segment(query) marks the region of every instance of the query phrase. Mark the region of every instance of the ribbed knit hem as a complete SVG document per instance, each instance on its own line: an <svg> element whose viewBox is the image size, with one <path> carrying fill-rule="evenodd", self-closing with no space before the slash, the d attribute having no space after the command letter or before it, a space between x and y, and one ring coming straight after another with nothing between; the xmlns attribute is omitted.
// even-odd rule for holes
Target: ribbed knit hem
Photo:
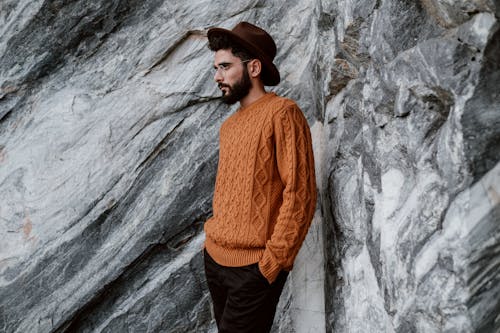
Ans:
<svg viewBox="0 0 500 333"><path fill-rule="evenodd" d="M220 265L230 267L239 267L248 265L253 264L259 262L263 255L265 248L254 248L246 249L230 248L226 248L222 247L217 244L207 236L205 242L205 247L210 256Z"/></svg>

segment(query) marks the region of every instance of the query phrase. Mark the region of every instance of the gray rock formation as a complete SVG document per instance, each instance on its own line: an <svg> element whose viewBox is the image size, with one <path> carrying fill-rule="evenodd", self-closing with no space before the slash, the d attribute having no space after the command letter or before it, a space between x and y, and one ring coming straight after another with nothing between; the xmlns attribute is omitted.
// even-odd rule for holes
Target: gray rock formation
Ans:
<svg viewBox="0 0 500 333"><path fill-rule="evenodd" d="M500 332L500 3L496 0L435 0L235 1L33 0L1 0L0 13L0 332L215 332L203 271L201 251L203 241L202 224L210 214L218 151L218 127L233 110L217 101L219 94L211 78L212 55L206 47L205 31L212 26L230 27L244 19L269 29L278 44L277 63L284 80L274 90L297 100L310 122L314 141L319 198L315 220L284 293L273 331L281 332Z"/></svg>
<svg viewBox="0 0 500 333"><path fill-rule="evenodd" d="M370 8L366 2L340 2L330 8L336 20L332 29L335 39L331 78L334 85L325 107L326 140L332 148L324 175L329 181L324 188L327 264L326 302L328 331L340 332L500 332L500 221L499 214L500 166L498 162L500 155L500 33L493 3L468 2L461 7L451 5L444 1L423 1L419 3L373 1ZM334 86L346 78L344 89Z"/></svg>

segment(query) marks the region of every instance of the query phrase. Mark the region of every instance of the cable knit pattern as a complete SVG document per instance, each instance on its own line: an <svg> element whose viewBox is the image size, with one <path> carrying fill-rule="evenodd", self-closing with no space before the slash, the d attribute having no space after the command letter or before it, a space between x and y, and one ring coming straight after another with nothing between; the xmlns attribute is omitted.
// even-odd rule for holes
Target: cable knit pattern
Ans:
<svg viewBox="0 0 500 333"><path fill-rule="evenodd" d="M262 273L270 283L275 280L280 270L290 270L312 220L316 202L316 189L311 136L307 122L302 112L294 102L273 93L268 93L248 107L241 108L223 123L220 130L220 142L219 161L213 203L213 216L205 223L206 249L216 262L222 265L235 267L247 265L258 262Z"/></svg>

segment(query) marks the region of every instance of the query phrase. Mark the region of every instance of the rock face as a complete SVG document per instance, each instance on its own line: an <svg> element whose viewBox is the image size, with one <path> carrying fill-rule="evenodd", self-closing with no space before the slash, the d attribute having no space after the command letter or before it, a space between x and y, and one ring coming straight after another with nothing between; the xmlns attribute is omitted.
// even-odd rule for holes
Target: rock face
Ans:
<svg viewBox="0 0 500 333"><path fill-rule="evenodd" d="M296 100L309 120L314 140L319 198L315 220L283 296L273 331L287 332L500 332L500 2L493 0L452 1L444 0L228 1L40 0L0 1L0 301L0 332L215 332L203 270L203 223L210 215L218 152L218 127L235 108L221 104L211 75L212 55L206 46L205 31L212 26L231 27L243 19L267 28L278 43L277 62L283 81L273 90Z"/></svg>
<svg viewBox="0 0 500 333"><path fill-rule="evenodd" d="M499 89L500 37L494 3L465 1L461 8L443 1L401 2L380 1L339 3L329 9L335 19L332 30L335 47L329 59L331 67L331 98L326 97L325 129L331 151L327 159L326 175L328 182L324 188L327 264L326 301L328 331L345 332L500 332L500 222L499 213L500 165L500 100ZM336 85L346 77L350 78L341 91Z"/></svg>

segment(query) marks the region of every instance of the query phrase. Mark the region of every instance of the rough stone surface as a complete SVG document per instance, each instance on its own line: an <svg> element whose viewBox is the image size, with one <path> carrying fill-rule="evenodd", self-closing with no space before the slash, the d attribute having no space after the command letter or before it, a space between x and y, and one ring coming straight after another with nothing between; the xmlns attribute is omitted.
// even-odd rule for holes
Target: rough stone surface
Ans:
<svg viewBox="0 0 500 333"><path fill-rule="evenodd" d="M235 108L222 105L211 74L212 55L206 47L206 30L212 26L231 27L243 19L267 28L278 42L277 62L283 81L273 90L298 101L310 124L313 137L319 198L315 219L281 299L272 332L500 332L500 3L496 0L394 0L275 1L43 0L4 0L0 2L0 284L0 332L215 332L204 275L201 250L203 242L202 224L210 214L218 151L218 127Z"/></svg>
<svg viewBox="0 0 500 333"><path fill-rule="evenodd" d="M333 33L336 43L331 55L320 63L319 68L336 68L331 59L346 59L356 73L341 90L329 88L325 104L325 133L331 152L322 157L327 160L324 177L328 182L322 190L324 194L327 262L325 291L326 295L327 331L348 332L500 332L500 264L498 257L500 242L500 220L498 215L500 122L499 68L500 58L497 7L491 2L476 1L462 2L462 7L447 1L373 1L371 7L364 1L338 1L328 9L337 18ZM334 69L329 80L337 80ZM326 37L323 43L331 43L332 38Z"/></svg>

